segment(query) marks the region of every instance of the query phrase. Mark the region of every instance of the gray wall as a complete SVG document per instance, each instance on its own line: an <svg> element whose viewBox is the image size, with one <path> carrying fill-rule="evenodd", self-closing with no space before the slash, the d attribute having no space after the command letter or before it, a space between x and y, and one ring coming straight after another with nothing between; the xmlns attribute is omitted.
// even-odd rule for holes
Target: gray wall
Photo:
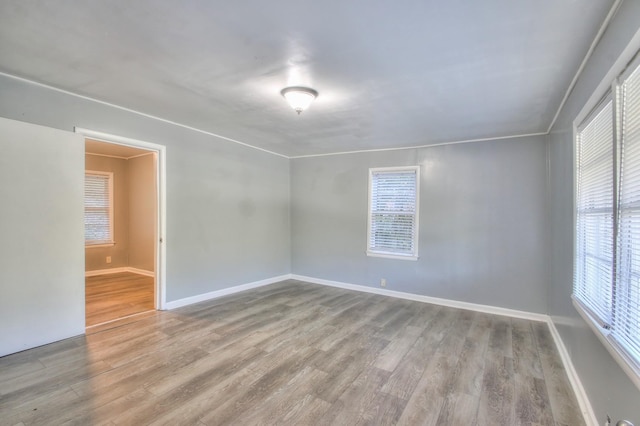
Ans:
<svg viewBox="0 0 640 426"><path fill-rule="evenodd" d="M571 303L573 255L573 150L572 122L575 118L640 26L640 1L625 1L598 45L561 113L548 139L550 155L550 192L551 248L549 306L551 316L565 344L587 393L599 422L603 424L607 412L615 419L626 418L640 424L640 392L627 377L579 315Z"/></svg>
<svg viewBox="0 0 640 426"><path fill-rule="evenodd" d="M287 159L129 112L6 77L0 75L0 116L70 131L76 126L165 145L167 154L167 263L166 268L167 302L237 285L290 273L289 202L289 163ZM85 167L82 156L75 166L80 174ZM13 181L12 185L22 185L21 181ZM0 186L8 184L0 181Z"/></svg>
<svg viewBox="0 0 640 426"><path fill-rule="evenodd" d="M155 272L155 245L157 192L156 181L156 154L149 154L127 160L129 172L129 259L128 266L143 270Z"/></svg>
<svg viewBox="0 0 640 426"><path fill-rule="evenodd" d="M291 172L292 222L292 270L295 274L379 288L380 278L387 278L387 289L546 314L547 305L546 245L548 241L545 138L541 136L405 150L363 153L293 159ZM398 166L421 165L420 202L419 261L366 257L368 174L369 167Z"/></svg>
<svg viewBox="0 0 640 426"><path fill-rule="evenodd" d="M114 237L115 245L107 247L96 247L86 246L85 251L85 270L90 271L123 267L128 266L129 258L129 169L127 160L109 157L92 155L85 155L85 170L113 172L114 212ZM112 261L109 265L106 261L106 256L111 256Z"/></svg>
<svg viewBox="0 0 640 426"><path fill-rule="evenodd" d="M83 217L84 173L84 143L80 136L52 129L0 118L0 233L2 240L0 247L0 356L76 335L84 332L84 240Z"/></svg>

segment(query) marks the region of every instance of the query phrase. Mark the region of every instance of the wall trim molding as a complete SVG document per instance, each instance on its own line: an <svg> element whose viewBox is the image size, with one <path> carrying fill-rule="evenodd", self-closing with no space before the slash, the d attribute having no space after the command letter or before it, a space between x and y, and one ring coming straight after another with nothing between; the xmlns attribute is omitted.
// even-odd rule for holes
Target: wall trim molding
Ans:
<svg viewBox="0 0 640 426"><path fill-rule="evenodd" d="M362 153L381 152L403 150L419 149L432 148L451 145L465 144L479 142L486 142L503 140L508 139L513 139L548 135L548 132L538 132L536 133L507 135L485 138L462 140L447 141L438 143L410 146L384 148L344 151L316 154L310 154L293 156L287 157L290 159L295 159L319 157L352 154Z"/></svg>
<svg viewBox="0 0 640 426"><path fill-rule="evenodd" d="M231 138L208 131L184 124L140 111L112 103L88 96L83 95L47 84L31 80L4 72L0 72L0 76L2 76L57 92L85 100L93 102L124 111L148 118L186 129L241 145L284 158L290 158L284 155Z"/></svg>
<svg viewBox="0 0 640 426"><path fill-rule="evenodd" d="M550 133L567 101L574 89L585 67L610 24L613 18L616 14L623 0L615 0L599 29L573 78L569 85L561 102L557 109L555 114L548 127L546 134Z"/></svg>
<svg viewBox="0 0 640 426"><path fill-rule="evenodd" d="M291 278L297 280L302 281L350 290L370 293L398 298L432 304L480 312L542 322L548 322L548 315L538 313L516 310L453 300L433 297L385 289L322 279L292 274Z"/></svg>
<svg viewBox="0 0 640 426"><path fill-rule="evenodd" d="M535 136L543 136L549 134L549 132L539 132L527 134L506 135L500 136L475 139L446 141L441 143L412 146L393 147L367 150L368 149L340 152L334 152L318 154L296 155L287 155L256 146L245 142L181 123L108 102L63 89L47 84L31 80L4 72L0 72L1 76L39 87L85 100L93 102L155 120L227 141L283 158L289 159L358 153L415 149L478 142Z"/></svg>
<svg viewBox="0 0 640 426"><path fill-rule="evenodd" d="M105 154L99 154L95 153L85 152L85 155L95 156L102 157L113 158L117 159L128 160L128 159L129 158L120 156Z"/></svg>
<svg viewBox="0 0 640 426"><path fill-rule="evenodd" d="M256 288L280 282L291 278L290 274L283 275L261 280L239 285L202 294L166 302L163 309L171 310L197 303L214 299Z"/></svg>
<svg viewBox="0 0 640 426"><path fill-rule="evenodd" d="M91 277L101 275L114 274L116 273L129 272L152 277L155 277L155 272L131 267L117 267L119 268L100 269L102 270L85 271L85 277Z"/></svg>
<svg viewBox="0 0 640 426"><path fill-rule="evenodd" d="M579 405L586 423L590 426L596 426L599 424L597 418L576 370L571 360L571 358L563 341L551 317L549 317L547 323L550 331L559 353L569 380L576 396Z"/></svg>

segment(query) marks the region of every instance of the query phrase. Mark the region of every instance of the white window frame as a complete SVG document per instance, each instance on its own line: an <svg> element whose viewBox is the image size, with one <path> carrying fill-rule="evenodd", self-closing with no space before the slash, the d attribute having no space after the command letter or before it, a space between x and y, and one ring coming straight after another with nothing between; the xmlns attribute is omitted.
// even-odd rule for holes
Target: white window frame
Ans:
<svg viewBox="0 0 640 426"><path fill-rule="evenodd" d="M366 256L417 261L418 259L419 224L420 186L420 166L402 166L400 167L389 167L369 168L369 175L368 194L367 247ZM415 187L416 191L414 217L414 226L412 238L413 252L409 254L398 253L389 251L377 250L371 247L372 219L373 221L372 208L372 183L374 174L379 173L384 173L387 172L406 172L415 173Z"/></svg>
<svg viewBox="0 0 640 426"><path fill-rule="evenodd" d="M611 194L614 199L614 235L617 234L617 205L619 201L618 193L619 177L618 173L620 140L621 135L619 127L620 117L620 111L619 88L623 79L630 71L640 66L640 52L636 52L640 47L640 37L630 44L600 84L597 89L573 122L573 153L574 175L574 192L573 197L574 209L573 227L574 261L573 270L574 278L576 273L577 231L577 169L577 139L580 128L592 116L608 97L613 97L613 116L614 172L614 182L615 194ZM615 339L610 324L606 324L597 316L574 295L572 295L573 305L608 351L635 385L640 390L640 362L632 357ZM616 253L618 249L614 246L614 262L616 262ZM618 272L614 271L614 280ZM614 236L614 244L617 244Z"/></svg>
<svg viewBox="0 0 640 426"><path fill-rule="evenodd" d="M113 173L111 172L89 170L85 170L85 180L88 175L101 176L108 176L109 198L109 226L111 239L106 241L100 240L85 240L85 248L91 248L110 247L115 245L114 228L114 186Z"/></svg>

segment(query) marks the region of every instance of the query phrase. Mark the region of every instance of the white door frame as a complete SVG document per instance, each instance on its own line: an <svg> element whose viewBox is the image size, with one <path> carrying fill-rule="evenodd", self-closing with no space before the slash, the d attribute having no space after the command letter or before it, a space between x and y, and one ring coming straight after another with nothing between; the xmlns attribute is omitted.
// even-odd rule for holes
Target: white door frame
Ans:
<svg viewBox="0 0 640 426"><path fill-rule="evenodd" d="M166 146L130 138L105 133L77 127L73 127L75 132L81 134L86 138L114 144L149 150L157 153L157 186L156 190L157 206L156 210L157 214L156 227L157 225L155 248L156 268L155 273L156 277L156 309L164 310L166 305L166 282L165 278L166 274Z"/></svg>

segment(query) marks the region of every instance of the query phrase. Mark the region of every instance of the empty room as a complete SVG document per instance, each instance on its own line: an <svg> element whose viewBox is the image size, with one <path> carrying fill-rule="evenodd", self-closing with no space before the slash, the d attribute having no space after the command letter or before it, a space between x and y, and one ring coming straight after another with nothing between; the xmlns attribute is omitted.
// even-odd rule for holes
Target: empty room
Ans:
<svg viewBox="0 0 640 426"><path fill-rule="evenodd" d="M73 1L3 0L0 4L0 329L0 425L610 425L640 425L640 0L320 1Z"/></svg>

